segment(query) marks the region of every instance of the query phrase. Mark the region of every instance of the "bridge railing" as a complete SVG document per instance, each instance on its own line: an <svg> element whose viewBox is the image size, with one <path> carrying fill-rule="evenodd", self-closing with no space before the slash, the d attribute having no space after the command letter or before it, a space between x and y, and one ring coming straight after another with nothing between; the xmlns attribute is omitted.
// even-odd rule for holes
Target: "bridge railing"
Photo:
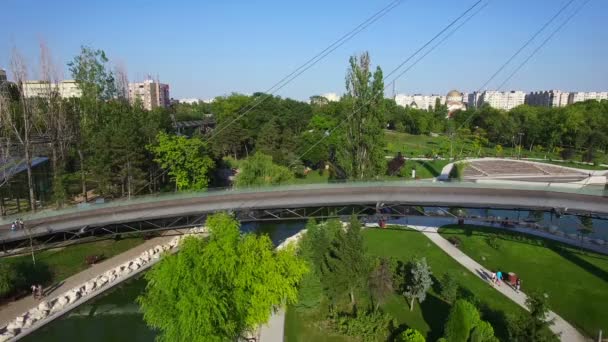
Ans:
<svg viewBox="0 0 608 342"><path fill-rule="evenodd" d="M603 186L583 186L566 183L538 183L515 181L483 182L459 182L455 181L439 182L428 180L400 181L344 181L324 183L273 186L265 187L229 188L211 188L204 191L187 191L167 193L160 193L137 196L130 199L122 198L96 204L75 205L61 209L49 209L14 215L0 220L0 225L9 224L18 218L25 220L39 219L74 213L84 212L95 209L126 206L130 205L181 199L199 198L213 196L220 196L226 194L239 194L259 192L302 191L316 189L332 189L362 187L375 187L384 186L408 188L417 187L482 189L500 189L523 190L569 193L593 196L608 196L607 192Z"/></svg>

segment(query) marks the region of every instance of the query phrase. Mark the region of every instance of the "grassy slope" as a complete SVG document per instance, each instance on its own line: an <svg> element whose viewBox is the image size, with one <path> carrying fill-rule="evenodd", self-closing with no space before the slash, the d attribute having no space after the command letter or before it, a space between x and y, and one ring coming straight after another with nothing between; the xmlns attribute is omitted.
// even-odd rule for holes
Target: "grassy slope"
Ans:
<svg viewBox="0 0 608 342"><path fill-rule="evenodd" d="M461 266L420 233L401 229L368 229L363 232L369 254L376 256L392 256L400 260L408 261L415 257L425 256L432 269L434 276L439 278L448 271L453 274L461 286L476 296L487 309L484 310L484 318L490 321L503 339L507 336L503 313L521 313L522 309L494 290L487 284ZM443 325L449 310L449 305L437 297L437 289L433 288L420 307L417 303L413 312L409 311L408 305L403 297L395 295L383 306L384 311L392 315L397 321L401 328L412 327L420 331L432 342L440 337L443 331ZM318 323L319 317L308 317L292 309L288 313L286 319L286 342L303 341L348 341L344 338L327 337L319 330L311 327L314 321ZM305 337L312 335L313 339Z"/></svg>
<svg viewBox="0 0 608 342"><path fill-rule="evenodd" d="M495 229L475 227L469 227L470 236L466 230L459 227L441 228L441 233L444 237L456 235L462 240L461 249L467 254L487 268L515 272L522 278L522 289L526 291L537 290L548 294L550 303L553 309L564 318L591 336L596 336L599 329L608 330L608 322L606 310L608 306L608 256L579 251L559 244L550 242L543 246L543 239L531 237L522 241L514 239L515 236ZM486 238L488 233L497 233L501 237L499 249L497 250L489 246Z"/></svg>
<svg viewBox="0 0 608 342"><path fill-rule="evenodd" d="M39 252L35 254L37 267L42 267L50 272L45 280L45 284L51 284L62 280L87 268L85 257L89 255L103 254L105 258L109 258L132 248L140 244L144 241L142 238L130 238L117 241L111 240L107 240L70 246L62 249L50 250ZM15 257L3 258L1 262L14 263L31 263L31 254Z"/></svg>
<svg viewBox="0 0 608 342"><path fill-rule="evenodd" d="M445 157L449 157L450 139L445 136L441 136L433 137L425 135L414 135L389 130L385 130L385 137L387 142L386 151L389 155L395 155L400 151L407 157L423 157L431 155L433 151ZM531 151L523 149L520 156L527 158L541 158L562 159L558 154L545 152ZM455 142L453 146L453 153L456 157L463 151L464 156L477 156L477 154L470 151L472 147L470 142L464 145ZM549 162L555 164L593 170L606 168L590 165L582 165L571 163ZM518 155L517 149L509 146L503 146L503 151L500 157L514 157ZM496 150L492 147L483 147L481 153L482 156L496 156ZM574 159L580 160L580 155Z"/></svg>

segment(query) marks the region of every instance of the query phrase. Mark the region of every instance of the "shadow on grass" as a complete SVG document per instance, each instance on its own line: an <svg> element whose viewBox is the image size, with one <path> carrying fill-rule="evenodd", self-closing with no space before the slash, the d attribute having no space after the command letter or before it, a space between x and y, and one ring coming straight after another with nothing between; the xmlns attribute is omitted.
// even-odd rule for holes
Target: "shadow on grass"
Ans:
<svg viewBox="0 0 608 342"><path fill-rule="evenodd" d="M586 271L601 279L606 282L608 282L608 272L585 260L578 255L583 253L576 253L571 249L556 245L550 245L549 248L567 260L575 264Z"/></svg>
<svg viewBox="0 0 608 342"><path fill-rule="evenodd" d="M427 341L435 341L443 336L444 325L450 310L450 305L445 302L433 294L428 294L426 299L420 305L425 322L429 325L430 329L427 335Z"/></svg>
<svg viewBox="0 0 608 342"><path fill-rule="evenodd" d="M436 177L437 176L440 174L440 171L436 170L433 166L426 162L420 162L417 164L419 164L425 168L431 174Z"/></svg>

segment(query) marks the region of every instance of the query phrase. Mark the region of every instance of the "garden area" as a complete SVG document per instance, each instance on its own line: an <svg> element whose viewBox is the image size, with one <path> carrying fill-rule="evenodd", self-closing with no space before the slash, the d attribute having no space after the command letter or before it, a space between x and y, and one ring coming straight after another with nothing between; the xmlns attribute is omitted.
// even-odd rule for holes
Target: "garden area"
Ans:
<svg viewBox="0 0 608 342"><path fill-rule="evenodd" d="M12 257L5 257L0 260L0 300L23 295L29 294L29 287L33 284L39 284L46 286L56 284L77 273L89 267L86 257L95 256L102 256L101 260L109 258L126 251L144 242L143 238L125 238L118 240L111 239L73 245L61 248L51 249L35 253L35 265L33 262L31 253Z"/></svg>
<svg viewBox="0 0 608 342"><path fill-rule="evenodd" d="M534 321L528 313L456 262L422 234L413 230L390 226L386 229L365 229L360 231L362 247L358 252L370 265L366 272L356 266L348 271L341 268L340 261L348 261L348 265L357 265L360 261L341 255L340 246L350 239L358 240L347 232L335 232L334 223L329 221L323 225L323 231L310 222L307 227L308 231L301 243L303 258L310 260L312 270L300 284L299 302L288 307L285 325L285 342L308 341L334 342L351 341L435 341L443 337L453 341L454 333L469 337L480 332L482 327L489 327L481 341L508 340L526 340L521 333L525 321ZM468 327L454 327L452 318L463 310L476 317ZM424 277L425 267L429 272L425 290L416 294L416 283ZM546 326L539 329L549 341L555 339ZM322 237L339 235L333 243L324 243ZM422 339L409 339L405 335L415 330ZM319 253L323 248L327 248L326 254ZM342 284L339 276L345 277ZM349 249L354 254L356 249ZM386 280L378 282L378 278Z"/></svg>
<svg viewBox="0 0 608 342"><path fill-rule="evenodd" d="M522 288L524 292L536 291L547 295L549 303L553 310L588 336L596 336L599 330L608 331L608 320L606 320L606 309L608 305L608 256L580 250L560 243L540 238L488 227L470 226L447 226L440 229L440 234L447 239L457 239L460 250L490 270L500 270L504 272L515 272L522 280Z"/></svg>

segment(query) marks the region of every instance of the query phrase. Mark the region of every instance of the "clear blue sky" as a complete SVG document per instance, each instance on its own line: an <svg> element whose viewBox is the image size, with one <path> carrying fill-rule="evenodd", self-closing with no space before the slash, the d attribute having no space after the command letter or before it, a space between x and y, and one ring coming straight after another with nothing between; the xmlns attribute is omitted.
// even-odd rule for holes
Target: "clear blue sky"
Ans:
<svg viewBox="0 0 608 342"><path fill-rule="evenodd" d="M112 60L127 65L130 81L141 80L149 73L170 84L173 98L189 97L208 98L232 92L250 93L265 90L302 63L391 1L387 0L330 0L286 1L266 0L184 1L118 0L91 1L71 0L3 0L0 4L0 67L7 68L11 47L16 44L32 67L31 78L37 78L38 41L45 39L65 77L69 78L65 64L76 54L82 44L104 49ZM475 90L536 30L567 0L493 0L487 7L447 41L396 83L397 92L444 93L453 88L465 91ZM344 91L344 77L349 55L366 50L370 52L373 64L379 64L387 73L475 0L406 0L401 5L279 92L279 95L303 99L315 94ZM566 90L608 90L608 0L591 0L582 11L506 85L510 89L535 90L556 88ZM497 87L508 71L488 87Z"/></svg>

